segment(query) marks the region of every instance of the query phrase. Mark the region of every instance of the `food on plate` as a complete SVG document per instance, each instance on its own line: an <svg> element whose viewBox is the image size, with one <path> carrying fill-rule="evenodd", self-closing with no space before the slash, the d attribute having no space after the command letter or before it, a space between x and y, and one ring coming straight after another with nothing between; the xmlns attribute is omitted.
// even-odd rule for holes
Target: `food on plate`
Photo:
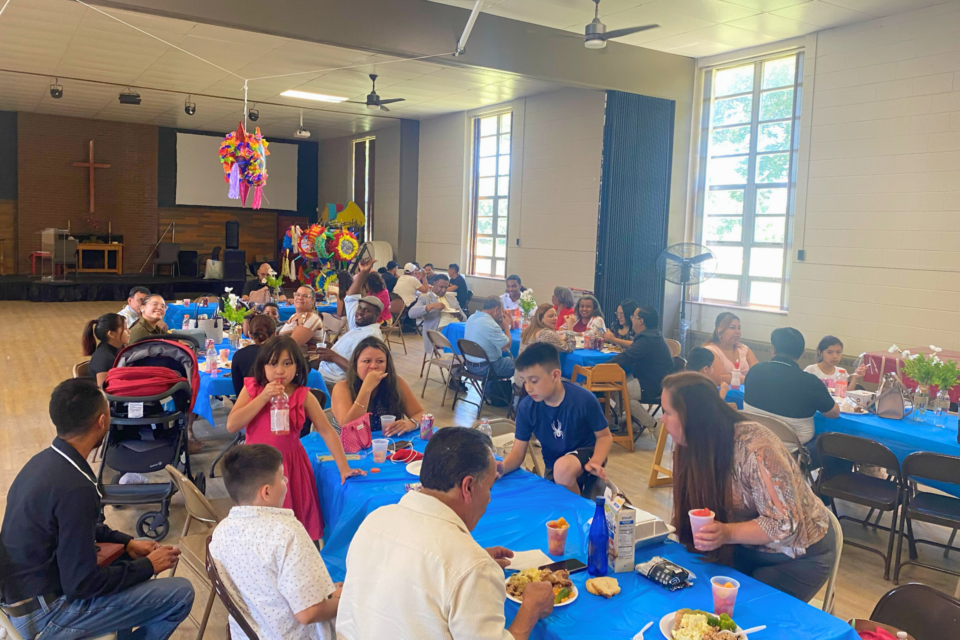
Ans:
<svg viewBox="0 0 960 640"><path fill-rule="evenodd" d="M567 528L569 527L569 524L562 516L555 521L549 521L547 524L548 527L560 529Z"/></svg>
<svg viewBox="0 0 960 640"><path fill-rule="evenodd" d="M530 568L513 575L507 581L506 588L508 595L522 601L524 591L527 585L533 582L548 582L553 586L554 600L555 605L563 604L577 594L573 584L569 579L569 572L562 570L554 572L544 569Z"/></svg>
<svg viewBox="0 0 960 640"><path fill-rule="evenodd" d="M727 614L717 616L701 610L681 609L676 612L672 635L674 640L735 640L737 625Z"/></svg>
<svg viewBox="0 0 960 640"><path fill-rule="evenodd" d="M586 580L586 587L588 592L594 595L602 596L606 598L610 598L620 593L621 589L616 578L608 577L599 577Z"/></svg>

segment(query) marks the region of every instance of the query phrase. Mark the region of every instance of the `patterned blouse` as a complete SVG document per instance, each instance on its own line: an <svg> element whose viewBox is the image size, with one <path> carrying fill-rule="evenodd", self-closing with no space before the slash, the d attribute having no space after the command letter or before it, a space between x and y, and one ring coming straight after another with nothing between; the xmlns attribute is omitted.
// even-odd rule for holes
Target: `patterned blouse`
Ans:
<svg viewBox="0 0 960 640"><path fill-rule="evenodd" d="M555 331L549 328L545 328L540 330L530 342L525 343L521 342L518 353L518 355L524 351L531 344L539 342L547 343L553 345L562 353L569 353L573 352L576 346L576 335L573 331L565 330Z"/></svg>
<svg viewBox="0 0 960 640"><path fill-rule="evenodd" d="M732 484L733 500L730 519L734 522L744 522L757 519L761 529L771 538L771 542L756 549L770 553L781 553L793 558L804 555L807 548L818 542L825 536L830 525L827 509L808 485L800 469L781 442L770 430L755 422L741 422L735 426L735 446Z"/></svg>

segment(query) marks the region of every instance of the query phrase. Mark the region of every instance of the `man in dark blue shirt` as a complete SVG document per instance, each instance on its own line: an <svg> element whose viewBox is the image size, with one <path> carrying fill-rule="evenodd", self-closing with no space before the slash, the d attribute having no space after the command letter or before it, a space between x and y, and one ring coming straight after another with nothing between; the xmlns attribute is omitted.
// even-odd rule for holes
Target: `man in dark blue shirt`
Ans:
<svg viewBox="0 0 960 640"><path fill-rule="evenodd" d="M20 471L10 488L0 538L0 605L22 637L90 637L137 628L144 640L166 640L189 613L194 599L194 589L185 578L150 579L175 565L180 550L151 541L133 539L98 522L100 514L100 488L85 458L101 444L111 424L107 401L93 380L83 378L64 381L54 390L50 403L50 414L58 435L49 448L35 455ZM98 566L96 543L124 544L125 555L107 566Z"/></svg>
<svg viewBox="0 0 960 640"><path fill-rule="evenodd" d="M656 426L656 421L641 405L658 403L661 393L661 383L664 377L672 373L675 363L659 327L659 315L656 310L648 307L638 307L630 319L635 336L631 345L623 352L613 357L609 363L619 365L626 373L628 378L627 391L630 399L631 415L639 421L644 428L652 428Z"/></svg>
<svg viewBox="0 0 960 640"><path fill-rule="evenodd" d="M607 480L604 466L613 440L603 411L594 395L578 385L561 380L559 353L554 346L544 343L533 343L516 360L516 375L523 380L528 396L520 402L517 412L515 441L512 449L503 464L503 474L509 473L518 468L524 460L531 435L535 435L542 446L542 453L547 471L545 477L579 495L588 474Z"/></svg>

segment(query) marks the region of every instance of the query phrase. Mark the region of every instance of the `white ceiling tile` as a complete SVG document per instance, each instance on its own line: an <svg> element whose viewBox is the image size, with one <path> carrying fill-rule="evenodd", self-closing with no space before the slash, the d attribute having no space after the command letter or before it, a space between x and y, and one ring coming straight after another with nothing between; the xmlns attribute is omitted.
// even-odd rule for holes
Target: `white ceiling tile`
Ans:
<svg viewBox="0 0 960 640"><path fill-rule="evenodd" d="M724 0L725 2L760 11L769 12L788 7L812 1L810 0Z"/></svg>
<svg viewBox="0 0 960 640"><path fill-rule="evenodd" d="M854 11L820 0L814 0L810 2L776 10L771 13L775 15L810 24L823 28L828 28L850 23L869 20L872 16Z"/></svg>
<svg viewBox="0 0 960 640"><path fill-rule="evenodd" d="M659 40L675 35L712 26L714 22L709 21L674 12L660 5L656 6L648 4L620 12L612 16L603 18L608 30L618 29L649 24L658 24L659 28L646 31L617 39L617 42L639 45L650 41Z"/></svg>
<svg viewBox="0 0 960 640"><path fill-rule="evenodd" d="M743 18L756 14L756 10L724 2L720 0L658 0L646 6L653 8L660 8L703 20L716 23L724 23Z"/></svg>
<svg viewBox="0 0 960 640"><path fill-rule="evenodd" d="M938 4L942 4L945 0L829 0L832 4L875 17L881 17L918 9Z"/></svg>
<svg viewBox="0 0 960 640"><path fill-rule="evenodd" d="M818 27L786 18L776 15L765 13L727 23L730 26L760 33L779 39L786 39L804 35L817 31Z"/></svg>

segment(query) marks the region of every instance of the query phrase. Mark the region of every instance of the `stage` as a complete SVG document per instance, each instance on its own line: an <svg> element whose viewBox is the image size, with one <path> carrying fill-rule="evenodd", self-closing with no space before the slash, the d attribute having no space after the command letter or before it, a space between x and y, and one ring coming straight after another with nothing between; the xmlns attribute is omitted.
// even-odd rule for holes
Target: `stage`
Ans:
<svg viewBox="0 0 960 640"><path fill-rule="evenodd" d="M232 287L239 294L244 284L244 280L208 280L192 277L167 277L144 274L122 275L98 274L68 274L65 280L62 275L53 280L43 279L39 276L0 276L0 300L27 300L37 302L116 301L126 301L130 288L137 285L145 286L153 293L159 293L169 300L206 294L222 295L225 287Z"/></svg>

